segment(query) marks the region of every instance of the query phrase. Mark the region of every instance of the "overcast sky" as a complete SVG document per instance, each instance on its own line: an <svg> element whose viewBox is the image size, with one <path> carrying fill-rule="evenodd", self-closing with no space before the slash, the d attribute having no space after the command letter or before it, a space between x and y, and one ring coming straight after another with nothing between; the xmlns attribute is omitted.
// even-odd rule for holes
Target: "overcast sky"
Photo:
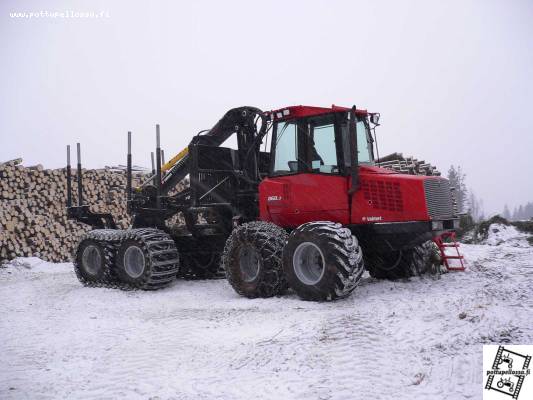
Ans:
<svg viewBox="0 0 533 400"><path fill-rule="evenodd" d="M461 165L467 174L467 184L483 200L489 213L533 200L533 1L189 1L185 2L159 1L0 1L0 161L22 156L26 165L41 163L46 167L64 166L66 144L82 141L84 166L91 167L125 163L126 131L133 131L134 163L149 166L149 153L154 146L155 124L161 124L162 144L168 157L182 149L199 130L209 128L230 108L249 104L265 110L299 104L326 106L335 104L369 109L383 114L378 134L381 155L396 151L432 162L445 173L451 164ZM10 18L10 12L38 12L42 11L104 12L103 18Z"/></svg>

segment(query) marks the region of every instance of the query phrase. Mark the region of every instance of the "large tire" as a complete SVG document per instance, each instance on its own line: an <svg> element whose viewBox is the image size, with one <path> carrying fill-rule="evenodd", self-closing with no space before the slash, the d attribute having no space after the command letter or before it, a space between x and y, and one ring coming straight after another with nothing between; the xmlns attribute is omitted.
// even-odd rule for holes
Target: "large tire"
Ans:
<svg viewBox="0 0 533 400"><path fill-rule="evenodd" d="M226 242L222 260L228 281L237 293L248 298L271 297L280 294L286 287L286 282L283 275L282 264L282 252L288 235L282 228L270 223L258 221L244 224L235 228Z"/></svg>
<svg viewBox="0 0 533 400"><path fill-rule="evenodd" d="M154 290L166 287L174 280L179 269L179 258L175 243L171 237L166 233L160 230L152 228L143 228L139 229L133 229L125 231L123 240L118 249L116 260L116 272L119 279L124 285L124 288L140 289L145 290Z"/></svg>
<svg viewBox="0 0 533 400"><path fill-rule="evenodd" d="M81 238L74 255L74 270L78 279L83 285L93 287L99 287L113 285L116 281L116 275L114 269L114 261L116 250L115 246L119 242L120 230L100 229L91 231L83 235Z"/></svg>
<svg viewBox="0 0 533 400"><path fill-rule="evenodd" d="M411 262L411 271L413 272L413 276L417 276L425 274L440 274L442 262L440 251L437 245L432 241L428 241L412 249Z"/></svg>
<svg viewBox="0 0 533 400"><path fill-rule="evenodd" d="M311 222L301 225L291 233L283 252L283 266L288 283L302 299L316 301L334 300L348 296L358 284L364 271L364 264L361 249L355 236L353 236L350 230L337 223L325 221L323 222Z"/></svg>
<svg viewBox="0 0 533 400"><path fill-rule="evenodd" d="M388 252L375 253L365 252L365 265L371 277L378 279L385 279L394 280L409 277L408 270L405 269L404 256L402 251L392 251Z"/></svg>
<svg viewBox="0 0 533 400"><path fill-rule="evenodd" d="M437 273L440 269L440 255L436 246L431 240L413 248L399 251L379 253L367 253L365 257L368 270L371 276L378 279L386 279L393 280L404 279L429 273Z"/></svg>

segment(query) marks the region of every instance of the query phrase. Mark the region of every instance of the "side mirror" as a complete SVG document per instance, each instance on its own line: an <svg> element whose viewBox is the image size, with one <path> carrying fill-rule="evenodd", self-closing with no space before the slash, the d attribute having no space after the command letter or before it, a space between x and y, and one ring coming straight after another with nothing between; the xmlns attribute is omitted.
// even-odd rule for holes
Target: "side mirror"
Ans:
<svg viewBox="0 0 533 400"><path fill-rule="evenodd" d="M379 125L380 114L378 113L373 113L371 114L370 115L370 121L375 125Z"/></svg>

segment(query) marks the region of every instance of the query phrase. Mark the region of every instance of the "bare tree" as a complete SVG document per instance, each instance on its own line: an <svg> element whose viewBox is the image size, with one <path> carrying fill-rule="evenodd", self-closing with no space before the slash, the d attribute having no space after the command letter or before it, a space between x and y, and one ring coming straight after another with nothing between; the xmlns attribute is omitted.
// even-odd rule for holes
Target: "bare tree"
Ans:
<svg viewBox="0 0 533 400"><path fill-rule="evenodd" d="M503 218L508 219L506 220L511 220L511 216L512 217L508 206L509 205L505 204L504 209L502 214Z"/></svg>
<svg viewBox="0 0 533 400"><path fill-rule="evenodd" d="M455 187L455 192L458 208L458 212L461 213L465 212L467 204L468 196L468 191L465 183L466 175L462 170L460 166L456 167L452 165L448 171L448 179L450 182L451 187Z"/></svg>
<svg viewBox="0 0 533 400"><path fill-rule="evenodd" d="M476 223L483 219L484 216L483 203L482 199L478 199L477 197L472 190L469 191L468 202L468 212Z"/></svg>

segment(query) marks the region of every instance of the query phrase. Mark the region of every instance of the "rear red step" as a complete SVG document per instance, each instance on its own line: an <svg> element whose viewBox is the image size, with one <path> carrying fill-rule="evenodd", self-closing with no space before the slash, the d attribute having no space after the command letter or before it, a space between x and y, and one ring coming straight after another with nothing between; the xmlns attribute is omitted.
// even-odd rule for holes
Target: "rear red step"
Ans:
<svg viewBox="0 0 533 400"><path fill-rule="evenodd" d="M446 232L441 235L435 238L434 241L439 248L441 255L442 262L448 271L465 271L464 256L460 254L459 249L459 244L456 240L456 236L455 232ZM458 255L450 255L446 254L445 249L448 248L455 248ZM451 266L449 260L459 260L460 266Z"/></svg>

